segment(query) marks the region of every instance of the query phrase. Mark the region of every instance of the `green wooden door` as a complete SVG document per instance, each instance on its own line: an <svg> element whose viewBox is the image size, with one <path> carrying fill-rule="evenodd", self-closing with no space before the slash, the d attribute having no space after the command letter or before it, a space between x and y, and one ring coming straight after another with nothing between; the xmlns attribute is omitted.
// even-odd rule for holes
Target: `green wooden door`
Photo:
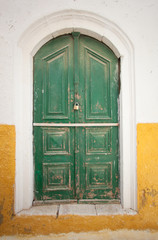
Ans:
<svg viewBox="0 0 158 240"><path fill-rule="evenodd" d="M80 202L87 201L116 201L119 199L118 144L118 108L117 104L118 94L118 59L108 47L96 40L78 33L72 33L72 35L67 35L51 40L38 51L34 58L34 152L35 174L35 200L72 200L76 199ZM78 110L73 109L78 105Z"/></svg>

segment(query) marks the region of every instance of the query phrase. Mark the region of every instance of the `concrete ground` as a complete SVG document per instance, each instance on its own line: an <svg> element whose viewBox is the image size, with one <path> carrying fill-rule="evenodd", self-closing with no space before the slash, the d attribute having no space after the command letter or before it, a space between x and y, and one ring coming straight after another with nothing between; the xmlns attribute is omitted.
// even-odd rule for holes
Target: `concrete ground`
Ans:
<svg viewBox="0 0 158 240"><path fill-rule="evenodd" d="M143 231L125 230L113 231L107 230L103 230L105 231L94 232L80 233L76 233L72 232L67 234L53 234L46 236L4 236L0 237L0 240L158 240L158 230L157 232L153 231L154 232L147 231Z"/></svg>

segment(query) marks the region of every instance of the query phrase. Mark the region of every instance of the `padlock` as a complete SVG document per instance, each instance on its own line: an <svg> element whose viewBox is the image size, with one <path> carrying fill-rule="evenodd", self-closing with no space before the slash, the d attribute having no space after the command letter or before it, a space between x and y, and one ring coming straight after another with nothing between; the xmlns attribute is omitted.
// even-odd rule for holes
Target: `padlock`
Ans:
<svg viewBox="0 0 158 240"><path fill-rule="evenodd" d="M79 103L77 101L74 105L74 110L79 110Z"/></svg>

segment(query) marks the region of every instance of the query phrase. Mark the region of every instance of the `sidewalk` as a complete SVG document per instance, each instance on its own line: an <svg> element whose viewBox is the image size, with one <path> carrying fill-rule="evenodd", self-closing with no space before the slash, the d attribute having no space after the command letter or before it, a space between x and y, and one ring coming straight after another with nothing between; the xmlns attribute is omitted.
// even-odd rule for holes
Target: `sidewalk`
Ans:
<svg viewBox="0 0 158 240"><path fill-rule="evenodd" d="M158 232L143 231L125 230L113 231L107 230L103 230L105 231L93 232L81 233L77 233L59 234L52 234L48 236L4 236L0 237L0 240L158 240Z"/></svg>

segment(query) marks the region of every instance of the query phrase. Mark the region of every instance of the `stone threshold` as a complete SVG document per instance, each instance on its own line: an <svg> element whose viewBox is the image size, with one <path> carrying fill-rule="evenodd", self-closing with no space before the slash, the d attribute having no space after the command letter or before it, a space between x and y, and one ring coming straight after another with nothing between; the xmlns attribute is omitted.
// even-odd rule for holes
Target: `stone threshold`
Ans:
<svg viewBox="0 0 158 240"><path fill-rule="evenodd" d="M23 210L18 213L17 212L17 216L28 215L28 216L33 215L49 215L59 217L59 216L70 215L89 216L95 216L114 215L133 215L137 214L137 212L131 209L123 209L121 205L122 204L57 204L55 205L53 204L51 205L33 206L29 209L27 210Z"/></svg>

